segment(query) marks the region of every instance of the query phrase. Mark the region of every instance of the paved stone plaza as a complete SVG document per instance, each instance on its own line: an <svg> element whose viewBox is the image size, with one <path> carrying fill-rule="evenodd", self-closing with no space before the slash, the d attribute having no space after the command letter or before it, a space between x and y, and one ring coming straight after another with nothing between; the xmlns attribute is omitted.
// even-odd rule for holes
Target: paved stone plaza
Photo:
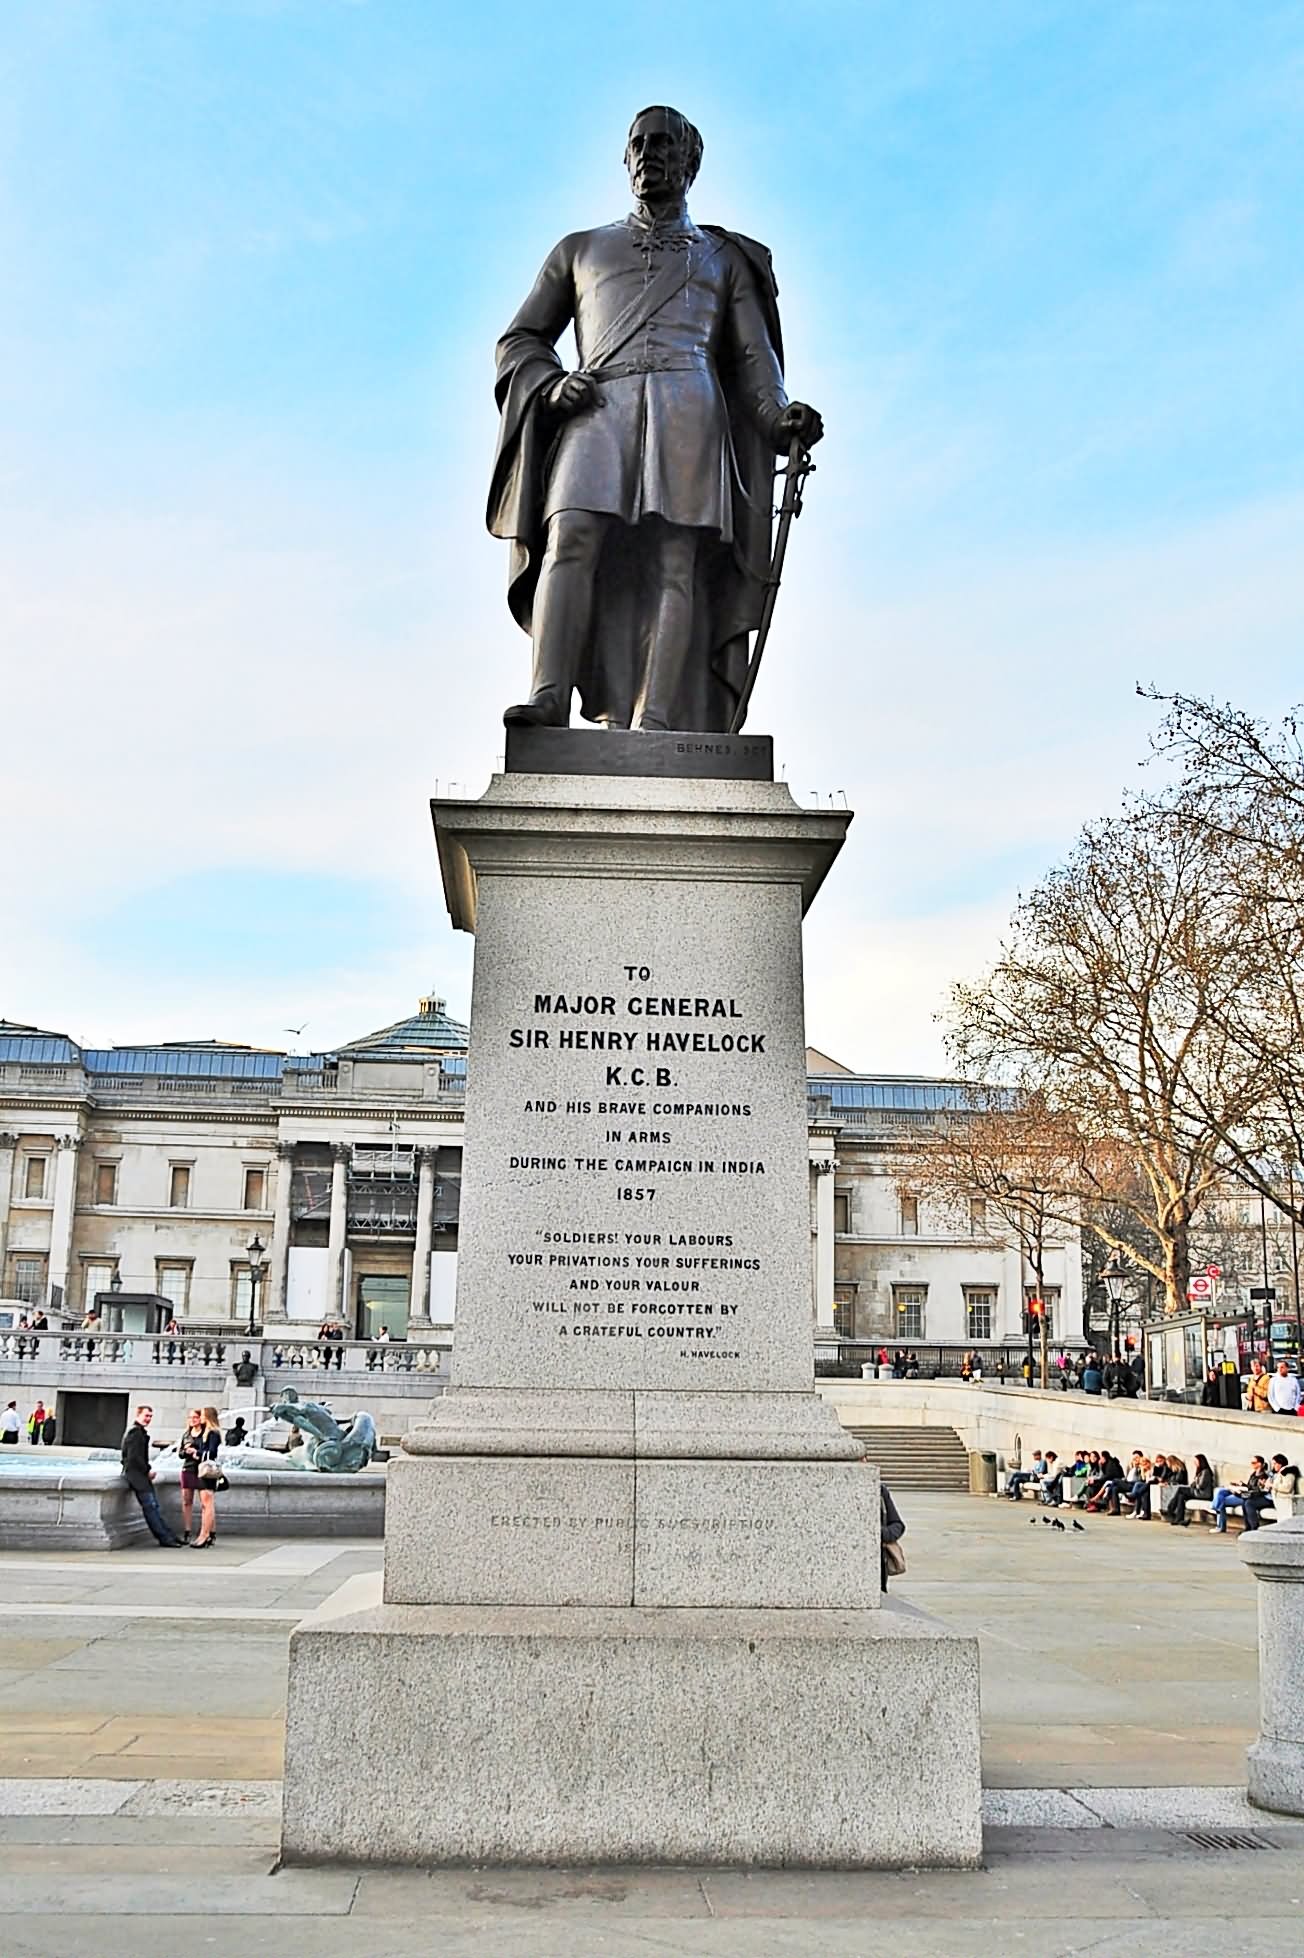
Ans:
<svg viewBox="0 0 1304 1958"><path fill-rule="evenodd" d="M1243 1804L1244 1750L1255 1730L1254 1588L1229 1539L1089 1518L1085 1538L1032 1527L1032 1505L920 1494L903 1498L911 1570L899 1593L981 1637L988 1867L978 1875L452 1872L433 1874L298 1870L271 1875L278 1842L281 1727L288 1628L349 1575L379 1567L379 1543L222 1543L205 1559L159 1552L0 1558L0 1870L6 1902L4 1958L113 1958L161 1948L263 1949L290 1936L326 1958L381 1947L392 1958L431 1953L623 1958L656 1953L782 1958L911 1950L921 1954L1162 1954L1285 1953L1304 1922L1304 1826L1276 1822ZM1209 1850L1190 1840L1188 1829L1253 1831L1260 1848Z"/></svg>

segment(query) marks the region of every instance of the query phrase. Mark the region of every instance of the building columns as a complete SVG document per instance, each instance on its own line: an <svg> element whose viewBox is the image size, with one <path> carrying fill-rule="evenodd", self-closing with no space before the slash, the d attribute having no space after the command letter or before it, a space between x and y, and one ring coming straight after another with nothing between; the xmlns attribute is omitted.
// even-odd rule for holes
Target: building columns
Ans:
<svg viewBox="0 0 1304 1958"><path fill-rule="evenodd" d="M264 1323L284 1323L287 1319L288 1264L291 1222L291 1195L294 1151L294 1142L282 1141L277 1143L277 1160L272 1235L268 1276L265 1282L267 1289L263 1315Z"/></svg>
<svg viewBox="0 0 1304 1958"><path fill-rule="evenodd" d="M812 1165L816 1175L816 1200L815 1313L817 1334L834 1330L835 1171L837 1159L831 1157L816 1159Z"/></svg>
<svg viewBox="0 0 1304 1958"><path fill-rule="evenodd" d="M56 1147L56 1169L47 1282L50 1296L55 1285L61 1288L63 1311L69 1308L68 1277L71 1261L75 1213L78 1155L82 1138L78 1135L66 1135L58 1139Z"/></svg>
<svg viewBox="0 0 1304 1958"><path fill-rule="evenodd" d="M4 1292L7 1276L6 1265L13 1170L18 1137L16 1133L0 1132L0 1292Z"/></svg>
<svg viewBox="0 0 1304 1958"><path fill-rule="evenodd" d="M347 1165L351 1156L350 1144L333 1144L328 1249L328 1316L346 1320L346 1313L343 1296L347 1227ZM348 1329L352 1337L351 1324Z"/></svg>
<svg viewBox="0 0 1304 1958"><path fill-rule="evenodd" d="M437 1148L425 1146L417 1150L419 1174L415 1240L412 1267L408 1329L422 1335L430 1330L431 1262L433 1239L434 1195Z"/></svg>

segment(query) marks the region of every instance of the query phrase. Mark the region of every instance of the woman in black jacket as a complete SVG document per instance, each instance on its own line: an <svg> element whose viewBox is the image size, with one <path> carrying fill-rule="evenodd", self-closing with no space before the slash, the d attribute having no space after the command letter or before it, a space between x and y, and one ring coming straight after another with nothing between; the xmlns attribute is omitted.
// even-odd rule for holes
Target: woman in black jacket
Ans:
<svg viewBox="0 0 1304 1958"><path fill-rule="evenodd" d="M1185 1513L1187 1503L1192 1500L1211 1501L1214 1487L1213 1471L1206 1457L1198 1452L1194 1458L1194 1470L1190 1480L1176 1485L1164 1515L1171 1525L1189 1526L1190 1520Z"/></svg>
<svg viewBox="0 0 1304 1958"><path fill-rule="evenodd" d="M218 1455L221 1439L218 1411L206 1406L202 1411L202 1430L200 1436L192 1441L195 1454L197 1482L201 1511L200 1533L191 1546L197 1549L207 1547L216 1539L215 1497L218 1474Z"/></svg>
<svg viewBox="0 0 1304 1958"><path fill-rule="evenodd" d="M881 1517L880 1570L882 1591L887 1592L889 1574L887 1545L898 1543L905 1533L906 1526L897 1509L890 1492L885 1484L881 1484Z"/></svg>

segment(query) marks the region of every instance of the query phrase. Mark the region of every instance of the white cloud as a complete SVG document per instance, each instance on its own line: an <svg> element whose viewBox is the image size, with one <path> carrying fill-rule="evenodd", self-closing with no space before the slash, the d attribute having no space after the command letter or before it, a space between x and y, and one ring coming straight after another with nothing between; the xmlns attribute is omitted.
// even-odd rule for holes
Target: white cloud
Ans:
<svg viewBox="0 0 1304 1958"><path fill-rule="evenodd" d="M437 787L478 794L501 750L500 708L519 688L529 648L504 611L504 552L482 534L478 480L441 511L400 484L388 509L369 506L338 483L290 496L272 471L259 491L224 489L164 517L15 514L0 575L0 619L7 648L4 833L23 842L7 854L0 1004L91 1038L156 1037L175 1027L279 1043L284 1022L311 1018L310 1039L335 1039L395 1016L446 971L465 977L465 953L445 924L426 803ZM1155 712L1133 695L1137 679L1231 695L1266 712L1288 704L1304 618L1303 499L1282 499L1143 538L1084 540L1077 549L926 568L853 555L855 534L819 479L797 538L753 725L773 729L798 801L844 789L858 819L811 922L810 1036L817 1044L879 1069L940 1064L933 1015L947 979L984 963L1013 898L1135 775ZM168 980L165 917L150 948L102 945L93 962L82 933L129 895L191 873L227 867L378 879L412 907L411 940L362 962L347 944L330 971L305 969L275 1002L241 957L238 916L230 921L229 962L198 993Z"/></svg>

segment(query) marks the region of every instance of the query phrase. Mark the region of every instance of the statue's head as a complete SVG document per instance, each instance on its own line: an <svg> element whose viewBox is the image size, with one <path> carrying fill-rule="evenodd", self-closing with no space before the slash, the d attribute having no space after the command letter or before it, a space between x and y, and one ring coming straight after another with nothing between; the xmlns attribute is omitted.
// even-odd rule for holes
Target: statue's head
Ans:
<svg viewBox="0 0 1304 1958"><path fill-rule="evenodd" d="M639 198L681 195L693 184L701 164L703 145L699 131L678 111L665 105L642 109L631 124L624 157L634 195Z"/></svg>

